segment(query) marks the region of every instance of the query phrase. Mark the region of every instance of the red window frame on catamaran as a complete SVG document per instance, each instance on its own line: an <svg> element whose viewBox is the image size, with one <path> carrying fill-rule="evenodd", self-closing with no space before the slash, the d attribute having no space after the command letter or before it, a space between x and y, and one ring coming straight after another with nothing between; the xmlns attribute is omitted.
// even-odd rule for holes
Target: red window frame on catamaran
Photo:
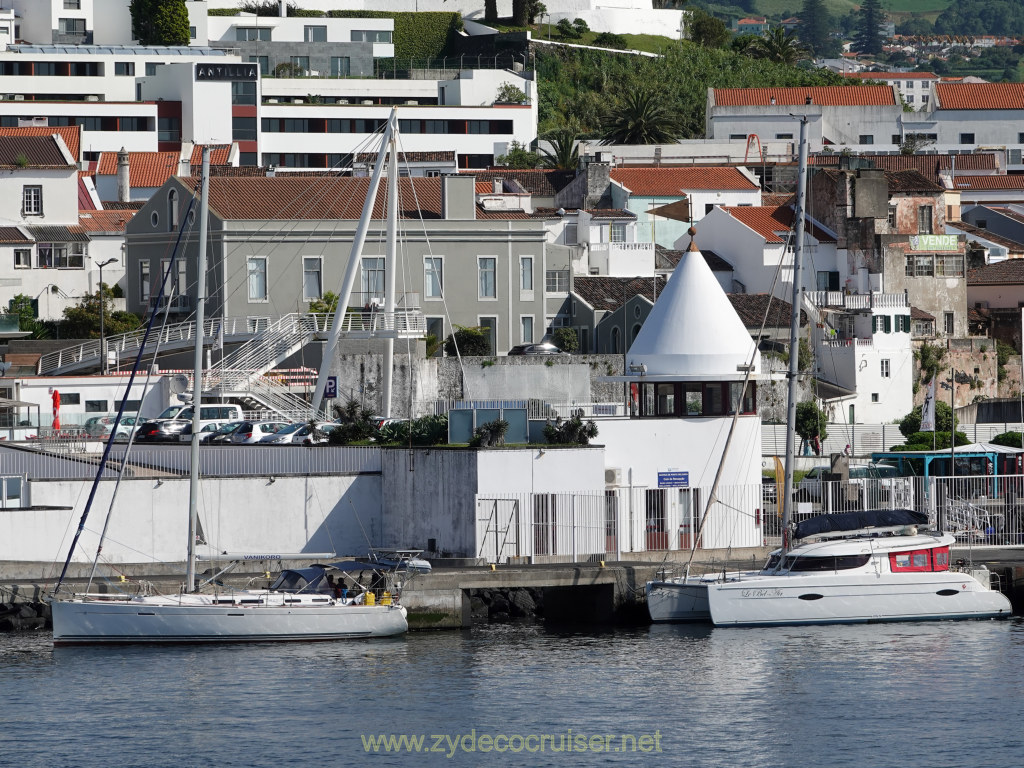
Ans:
<svg viewBox="0 0 1024 768"><path fill-rule="evenodd" d="M890 567L893 572L910 572L947 571L949 567L949 546L926 549L920 549L889 553ZM907 558L906 562L901 562L901 558Z"/></svg>

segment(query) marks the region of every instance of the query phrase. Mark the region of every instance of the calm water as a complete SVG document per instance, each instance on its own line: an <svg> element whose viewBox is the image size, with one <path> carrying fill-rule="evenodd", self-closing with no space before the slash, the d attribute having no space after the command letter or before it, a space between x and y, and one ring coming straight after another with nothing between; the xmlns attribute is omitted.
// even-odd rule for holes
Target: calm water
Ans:
<svg viewBox="0 0 1024 768"><path fill-rule="evenodd" d="M0 766L76 766L209 766L660 765L705 767L936 766L1014 768L1024 763L1024 623L1012 621L740 630L665 626L603 632L550 631L539 625L490 626L463 632L417 633L398 640L304 645L94 649L53 649L48 634L0 636ZM425 734L422 753L366 753L361 736ZM467 752L449 741L475 732L476 737L510 736L514 752ZM615 735L592 743L603 751L554 752L570 728L573 736Z"/></svg>

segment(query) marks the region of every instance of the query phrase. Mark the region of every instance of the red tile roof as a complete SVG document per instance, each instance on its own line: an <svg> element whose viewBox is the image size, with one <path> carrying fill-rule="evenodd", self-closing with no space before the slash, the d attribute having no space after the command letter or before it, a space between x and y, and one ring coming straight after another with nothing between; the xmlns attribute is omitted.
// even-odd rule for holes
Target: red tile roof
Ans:
<svg viewBox="0 0 1024 768"><path fill-rule="evenodd" d="M1007 259L1007 260L987 265L967 272L967 286L988 285L1017 285L1024 284L1024 259Z"/></svg>
<svg viewBox="0 0 1024 768"><path fill-rule="evenodd" d="M957 175L954 180L954 189L991 190L1024 190L1024 175L998 175L976 176L963 176Z"/></svg>
<svg viewBox="0 0 1024 768"><path fill-rule="evenodd" d="M179 174L179 156L178 152L129 152L129 183L132 188L151 188L160 187L170 177ZM117 176L117 152L105 152L101 154L96 172L97 176Z"/></svg>
<svg viewBox="0 0 1024 768"><path fill-rule="evenodd" d="M78 206L79 210L93 210L97 207L92 196L89 191L86 185L85 177L79 172L77 191Z"/></svg>
<svg viewBox="0 0 1024 768"><path fill-rule="evenodd" d="M858 72L854 73L843 73L843 77L869 80L873 79L878 80L902 80L939 79L939 75L929 72Z"/></svg>
<svg viewBox="0 0 1024 768"><path fill-rule="evenodd" d="M967 109L977 110L992 109L1024 109L1024 83L938 83L935 87L936 100L938 108L954 110Z"/></svg>
<svg viewBox="0 0 1024 768"><path fill-rule="evenodd" d="M204 145L198 144L193 147L190 163L192 167L201 167L202 163L202 155L203 149L207 146L211 149L211 157L210 161L211 165L225 165L228 163L231 146L229 145Z"/></svg>
<svg viewBox="0 0 1024 768"><path fill-rule="evenodd" d="M490 181L494 179L513 180L529 192L535 195L546 197L552 197L574 180L576 175L575 171L568 171L544 169L514 170L503 170L489 169L481 170L461 171L467 175L475 175L478 181Z"/></svg>
<svg viewBox="0 0 1024 768"><path fill-rule="evenodd" d="M121 210L87 210L79 212L79 226L87 232L96 233L124 233L126 224L132 219L134 212Z"/></svg>
<svg viewBox="0 0 1024 768"><path fill-rule="evenodd" d="M494 192L493 184L488 182L475 181L475 194L493 194Z"/></svg>
<svg viewBox="0 0 1024 768"><path fill-rule="evenodd" d="M786 238L775 233L788 232L793 225L794 219L794 213L792 208L788 206L771 207L767 206L722 206L723 210L765 238L766 242L779 244L786 242ZM809 223L808 232L816 239L821 242L835 242L835 237L817 227L813 223Z"/></svg>
<svg viewBox="0 0 1024 768"><path fill-rule="evenodd" d="M2 226L0 229L0 243L9 244L31 243L33 241L24 234L18 227L12 226Z"/></svg>
<svg viewBox="0 0 1024 768"><path fill-rule="evenodd" d="M23 134L13 136L0 136L0 167L15 169L74 169L74 165L70 164L56 141L48 135L27 136Z"/></svg>
<svg viewBox="0 0 1024 768"><path fill-rule="evenodd" d="M748 88L714 89L714 103L719 106L770 106L774 97L774 105L785 106L805 105L808 95L812 98L812 104L827 106L896 106L896 101L891 87L886 85L877 85L855 86L844 86L790 87L782 88Z"/></svg>
<svg viewBox="0 0 1024 768"><path fill-rule="evenodd" d="M66 127L30 126L32 127L0 127L0 136L48 136L56 133L61 136L72 157L76 162L80 160L80 130L78 126Z"/></svg>
<svg viewBox="0 0 1024 768"><path fill-rule="evenodd" d="M648 168L637 167L611 169L610 177L636 195L663 196L678 198L687 190L740 190L755 191L759 187L736 167L694 167Z"/></svg>

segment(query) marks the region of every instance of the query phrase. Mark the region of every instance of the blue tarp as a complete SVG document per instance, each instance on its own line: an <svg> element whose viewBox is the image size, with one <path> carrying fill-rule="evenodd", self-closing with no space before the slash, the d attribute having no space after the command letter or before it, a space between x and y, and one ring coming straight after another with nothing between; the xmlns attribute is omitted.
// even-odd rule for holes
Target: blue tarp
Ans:
<svg viewBox="0 0 1024 768"><path fill-rule="evenodd" d="M798 539L825 533L851 531L869 528L892 527L915 525L926 525L929 521L926 513L905 509L881 510L870 510L828 514L816 516L798 523L794 536Z"/></svg>

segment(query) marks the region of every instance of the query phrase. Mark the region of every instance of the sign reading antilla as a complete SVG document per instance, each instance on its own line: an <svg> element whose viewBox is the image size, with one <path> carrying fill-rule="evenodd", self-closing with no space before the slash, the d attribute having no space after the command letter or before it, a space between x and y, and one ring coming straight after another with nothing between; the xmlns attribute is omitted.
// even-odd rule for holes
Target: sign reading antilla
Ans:
<svg viewBox="0 0 1024 768"><path fill-rule="evenodd" d="M658 472L658 488L665 488L676 487L683 488L689 488L689 471L667 471L665 472Z"/></svg>
<svg viewBox="0 0 1024 768"><path fill-rule="evenodd" d="M256 81L258 76L258 65L250 63L234 63L216 64L196 63L196 81Z"/></svg>

